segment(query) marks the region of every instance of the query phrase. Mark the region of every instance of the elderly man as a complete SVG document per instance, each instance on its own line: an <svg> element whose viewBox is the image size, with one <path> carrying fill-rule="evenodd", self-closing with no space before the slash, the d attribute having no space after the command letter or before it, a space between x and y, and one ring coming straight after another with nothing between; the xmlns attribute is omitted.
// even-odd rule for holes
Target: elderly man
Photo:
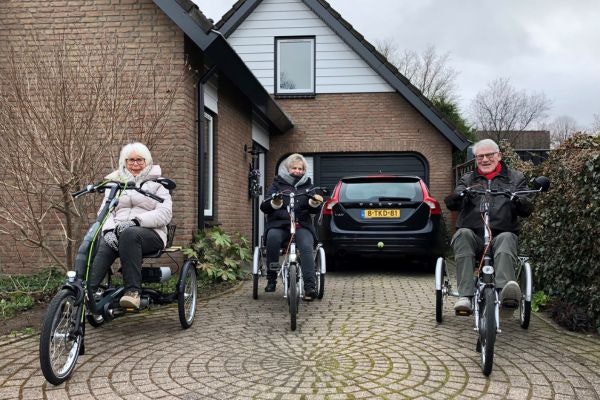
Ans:
<svg viewBox="0 0 600 400"><path fill-rule="evenodd" d="M476 143L473 147L477 168L460 179L453 193L444 199L448 210L460 211L456 226L457 230L451 241L455 255L459 298L454 307L456 312L471 312L472 298L475 290L473 274L476 254L483 252L483 223L480 213L480 196L463 195L464 188L475 186L487 189L508 190L512 192L528 189L523 173L509 168L503 161L498 145L492 139L485 139ZM500 298L504 307L513 308L518 306L522 294L515 277L515 266L517 259L518 236L520 229L519 217L528 217L534 209L527 198L516 198L512 200L502 196L495 196L490 206L490 226L492 230L492 251L496 273L496 287L501 290Z"/></svg>

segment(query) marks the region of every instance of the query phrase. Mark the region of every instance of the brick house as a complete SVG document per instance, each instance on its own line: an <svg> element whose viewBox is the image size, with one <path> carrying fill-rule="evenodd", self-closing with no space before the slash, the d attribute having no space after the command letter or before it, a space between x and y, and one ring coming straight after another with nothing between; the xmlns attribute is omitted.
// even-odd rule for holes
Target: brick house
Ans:
<svg viewBox="0 0 600 400"><path fill-rule="evenodd" d="M133 51L158 52L165 60L174 57L180 60L182 69L186 58L198 72L197 84L188 86L180 95L171 118L169 141L178 144L177 162L162 166L166 175L175 179L179 185L174 200L174 218L178 228L177 243L186 243L196 228L218 223L230 232L238 231L255 242L262 228L257 198L247 194L249 169L261 170L261 186L268 185L280 160L292 152L302 152L311 162L311 174L316 184L330 187L342 174L381 171L420 175L427 181L434 196L441 198L452 189L452 153L454 149L464 149L468 143L403 76L324 0L239 0L215 26L190 0L110 0L57 2L41 1L32 3L9 0L0 3L0 39L18 45L28 33L37 32L42 40L56 40L57 33L67 33L72 37L88 38L100 33L117 35ZM17 271L10 252L12 244L5 241L0 244L0 271L5 272Z"/></svg>

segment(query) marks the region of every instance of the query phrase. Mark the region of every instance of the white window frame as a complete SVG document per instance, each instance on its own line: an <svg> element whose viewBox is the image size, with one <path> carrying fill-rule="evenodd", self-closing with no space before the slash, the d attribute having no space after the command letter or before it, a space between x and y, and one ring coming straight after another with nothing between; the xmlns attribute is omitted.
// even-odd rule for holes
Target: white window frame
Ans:
<svg viewBox="0 0 600 400"><path fill-rule="evenodd" d="M214 159L213 138L214 126L213 117L205 111L204 116L207 128L205 133L207 136L206 161L208 172L206 181L203 189L204 189L207 195L206 198L206 206L204 209L204 217L213 217L213 160ZM199 172L203 174L204 170Z"/></svg>
<svg viewBox="0 0 600 400"><path fill-rule="evenodd" d="M315 37L275 37L276 47L276 52L275 85L275 93L278 94L308 94L306 93L314 94L315 92ZM291 89L281 88L280 85L281 58L281 43L296 43L298 42L305 42L310 44L310 65L309 69L310 77L310 87L306 88Z"/></svg>

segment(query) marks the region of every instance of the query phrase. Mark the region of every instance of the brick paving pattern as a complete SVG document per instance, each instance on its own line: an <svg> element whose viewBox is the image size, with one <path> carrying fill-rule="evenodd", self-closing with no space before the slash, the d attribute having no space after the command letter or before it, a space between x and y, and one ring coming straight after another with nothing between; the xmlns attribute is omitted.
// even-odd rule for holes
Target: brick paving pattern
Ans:
<svg viewBox="0 0 600 400"><path fill-rule="evenodd" d="M482 376L471 317L454 317L450 301L445 304L444 323L435 323L433 276L400 272L346 273L328 274L324 300L301 304L297 331L291 332L287 307L280 286L275 294L259 293L259 300L251 299L251 282L245 282L238 290L200 303L194 324L189 330L181 330L176 307L171 306L115 320L96 329L87 326L86 354L81 357L70 380L56 388L46 382L39 368L37 335L0 337L0 399L245 399L600 399L600 341L597 336L569 333L534 314L529 330L520 329L517 318L503 320L502 332L497 338L493 372L489 378Z"/></svg>

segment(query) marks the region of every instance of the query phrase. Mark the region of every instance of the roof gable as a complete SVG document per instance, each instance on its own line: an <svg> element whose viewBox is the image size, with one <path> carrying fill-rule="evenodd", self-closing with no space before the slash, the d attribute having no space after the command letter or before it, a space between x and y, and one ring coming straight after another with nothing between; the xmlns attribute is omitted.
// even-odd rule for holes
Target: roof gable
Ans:
<svg viewBox="0 0 600 400"><path fill-rule="evenodd" d="M335 10L325 0L297 0L302 2L307 6L382 78L404 98L434 126L435 126L452 145L461 150L467 147L468 141L447 121L443 117L428 99L381 54ZM214 27L225 37L229 37L263 0L238 0Z"/></svg>

